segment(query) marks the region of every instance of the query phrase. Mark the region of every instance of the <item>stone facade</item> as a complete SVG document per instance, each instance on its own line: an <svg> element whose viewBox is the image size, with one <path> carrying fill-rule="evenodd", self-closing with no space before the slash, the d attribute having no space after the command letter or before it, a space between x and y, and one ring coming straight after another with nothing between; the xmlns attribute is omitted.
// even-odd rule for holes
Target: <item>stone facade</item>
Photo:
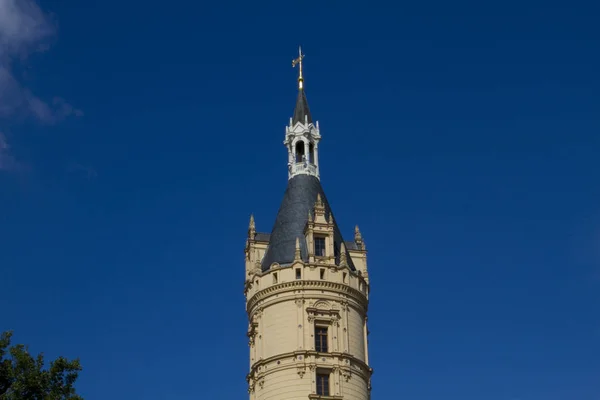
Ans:
<svg viewBox="0 0 600 400"><path fill-rule="evenodd" d="M368 359L367 318L369 283L364 242L357 227L352 249L348 250L356 269L352 271L343 255L336 264L332 246L325 255L320 257L309 249L309 262L302 261L298 255L296 262L286 266L272 265L268 271L262 272L259 264L268 246L268 235L256 233L253 217L251 219L246 247L246 274L245 293L249 322L248 333L250 352L250 372L247 377L249 386L250 400L279 400L324 399L369 400L371 370ZM327 232L332 230L331 224L319 210L319 198L315 206L315 220L308 223L306 240L311 250L314 232ZM317 352L315 333L317 327L327 328L327 352ZM319 372L329 376L329 396L317 395L316 377Z"/></svg>

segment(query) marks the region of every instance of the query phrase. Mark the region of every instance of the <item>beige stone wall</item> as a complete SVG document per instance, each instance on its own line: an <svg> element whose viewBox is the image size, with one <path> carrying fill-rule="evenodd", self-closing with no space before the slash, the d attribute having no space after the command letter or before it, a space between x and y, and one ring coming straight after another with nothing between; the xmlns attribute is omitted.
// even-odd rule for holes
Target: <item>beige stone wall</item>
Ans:
<svg viewBox="0 0 600 400"><path fill-rule="evenodd" d="M285 367L273 371L265 377L264 387L256 390L255 400L306 400L311 390L311 380L306 374L304 378L300 378L294 365Z"/></svg>
<svg viewBox="0 0 600 400"><path fill-rule="evenodd" d="M354 307L349 307L347 318L349 337L349 347L348 352L363 362L365 361L365 346L364 327L365 321L364 314L360 313Z"/></svg>
<svg viewBox="0 0 600 400"><path fill-rule="evenodd" d="M298 337L297 333L298 317L297 307L292 298L291 300L276 303L265 307L262 318L261 330L263 341L262 358L266 359L282 353L292 352L298 348Z"/></svg>
<svg viewBox="0 0 600 400"><path fill-rule="evenodd" d="M367 400L370 374L365 351L365 320L367 300L365 291L358 291L360 277L349 269L341 270L325 268L325 274L321 276L321 266L306 266L300 262L288 267L277 268L254 278L260 282L249 292L248 303L249 316L255 325L254 338L250 345L251 361L250 384L251 400L286 399L305 399L316 391L315 380L316 369L330 370L330 385L331 395L341 396L346 400ZM315 325L328 327L328 353L315 352ZM296 269L300 270L300 279L296 279Z"/></svg>

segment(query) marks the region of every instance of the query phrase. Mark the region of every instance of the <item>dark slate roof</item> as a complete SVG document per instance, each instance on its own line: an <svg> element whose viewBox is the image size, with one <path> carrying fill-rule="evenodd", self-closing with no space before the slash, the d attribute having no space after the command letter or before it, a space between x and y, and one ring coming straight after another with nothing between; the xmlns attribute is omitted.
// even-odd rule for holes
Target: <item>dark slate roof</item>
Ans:
<svg viewBox="0 0 600 400"><path fill-rule="evenodd" d="M324 204L327 219L332 212L322 187L318 178L308 175L297 175L288 181L287 187L270 236L270 242L262 263L262 271L267 271L273 262L283 265L292 263L294 259L296 238L300 238L301 256L304 261L308 261L307 248L304 232L308 219L309 212L313 212L315 202L319 193ZM339 253L343 239L334 217L334 241ZM346 250L348 264L351 269L355 270L351 257Z"/></svg>
<svg viewBox="0 0 600 400"><path fill-rule="evenodd" d="M344 242L346 249L351 250L359 250L358 246L357 246L356 242L352 241L346 241Z"/></svg>
<svg viewBox="0 0 600 400"><path fill-rule="evenodd" d="M292 124L296 124L298 122L304 123L306 115L309 123L313 123L309 108L305 92L303 89L299 89L298 95L294 112L292 122Z"/></svg>
<svg viewBox="0 0 600 400"><path fill-rule="evenodd" d="M268 242L270 239L270 234L268 233L257 232L254 239L257 241L261 241Z"/></svg>

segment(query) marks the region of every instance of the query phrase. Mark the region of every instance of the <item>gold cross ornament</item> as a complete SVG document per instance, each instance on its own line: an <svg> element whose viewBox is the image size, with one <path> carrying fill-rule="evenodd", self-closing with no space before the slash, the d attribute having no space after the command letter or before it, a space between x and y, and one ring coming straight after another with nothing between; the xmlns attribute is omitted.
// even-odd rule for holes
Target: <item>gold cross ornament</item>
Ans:
<svg viewBox="0 0 600 400"><path fill-rule="evenodd" d="M302 61L305 56L306 55L302 54L301 47L299 47L299 57L293 60L292 63L292 67L294 67L299 64L299 76L298 80L299 84L299 88L302 89L303 87Z"/></svg>

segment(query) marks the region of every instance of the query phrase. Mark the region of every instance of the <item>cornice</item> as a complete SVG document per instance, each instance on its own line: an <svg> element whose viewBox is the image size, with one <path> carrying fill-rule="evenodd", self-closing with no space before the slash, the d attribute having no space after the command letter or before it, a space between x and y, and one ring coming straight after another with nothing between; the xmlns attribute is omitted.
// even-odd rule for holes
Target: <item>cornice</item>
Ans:
<svg viewBox="0 0 600 400"><path fill-rule="evenodd" d="M280 283L261 290L254 294L247 302L247 312L250 313L252 309L256 306L258 302L274 295L299 290L308 290L312 289L321 290L326 290L346 295L352 298L367 310L368 306L368 300L365 294L345 284L323 280L298 280L294 281Z"/></svg>
<svg viewBox="0 0 600 400"><path fill-rule="evenodd" d="M298 369L298 373L303 376L306 368L312 371L319 368L331 369L335 371L340 370L348 380L351 375L358 375L366 381L370 379L373 373L373 369L363 361L355 357L348 353L337 352L321 353L309 350L298 350L298 351L283 353L264 359L258 360L251 366L250 371L247 375L247 380L252 378L259 380L272 373L289 369ZM291 362L276 364L277 362L292 359L294 360ZM276 367L266 367L275 362ZM352 369L352 365L358 366L358 369Z"/></svg>

